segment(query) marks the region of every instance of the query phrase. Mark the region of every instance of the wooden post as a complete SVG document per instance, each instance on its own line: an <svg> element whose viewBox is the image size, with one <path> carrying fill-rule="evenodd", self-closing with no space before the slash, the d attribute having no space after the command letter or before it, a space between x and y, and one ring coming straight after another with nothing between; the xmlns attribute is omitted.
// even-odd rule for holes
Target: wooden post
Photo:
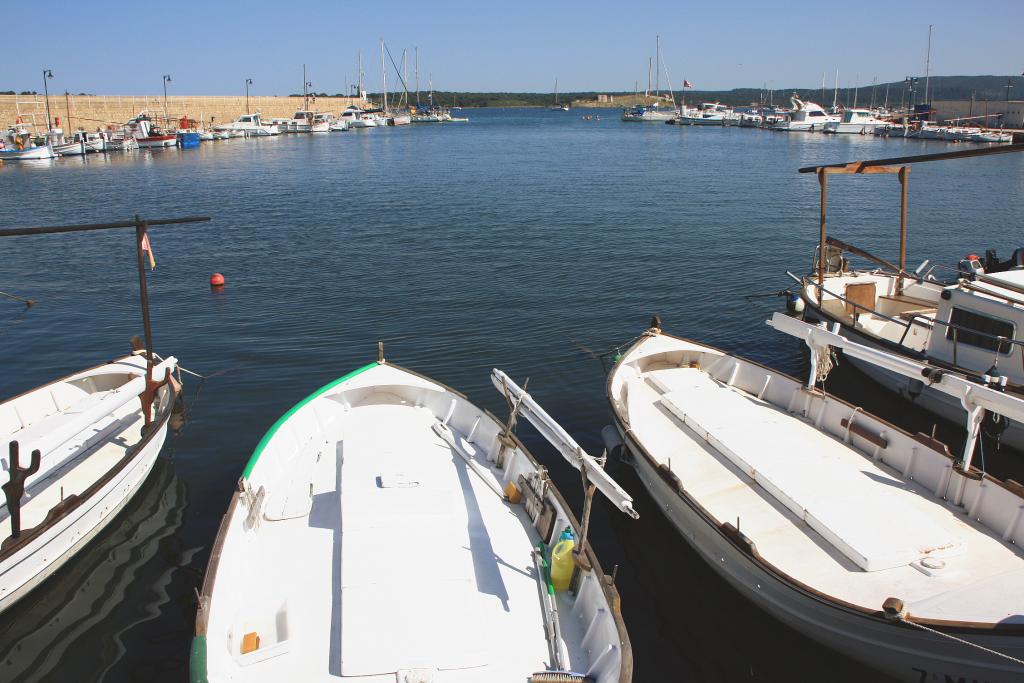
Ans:
<svg viewBox="0 0 1024 683"><path fill-rule="evenodd" d="M898 264L900 272L897 282L896 294L901 296L903 289L903 275L906 271L906 252L907 230L907 191L908 175L910 170L910 166L902 166L899 171L898 178L900 183L901 197L900 230L899 255L899 260Z"/></svg>
<svg viewBox="0 0 1024 683"><path fill-rule="evenodd" d="M819 285L818 298L819 307L823 304L823 296L822 294L824 285L826 237L827 192L827 169L823 168L818 168L818 178L821 190L820 209L820 232L819 247L818 270L818 281Z"/></svg>
<svg viewBox="0 0 1024 683"><path fill-rule="evenodd" d="M153 356L153 341L149 307L147 282L145 269L144 244L148 226L145 220L136 214L134 219L136 231L136 245L137 267L139 279L140 295L140 300L146 349L147 371L147 377L152 380Z"/></svg>

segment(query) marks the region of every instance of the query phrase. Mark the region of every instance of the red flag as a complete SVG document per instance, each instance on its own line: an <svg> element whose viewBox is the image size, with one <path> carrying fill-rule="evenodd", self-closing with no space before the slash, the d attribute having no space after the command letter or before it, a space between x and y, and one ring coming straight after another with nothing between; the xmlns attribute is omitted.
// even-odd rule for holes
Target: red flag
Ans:
<svg viewBox="0 0 1024 683"><path fill-rule="evenodd" d="M148 233L145 233L142 240L141 247L143 251L147 254L150 265L150 269L154 271L156 263L154 255L149 238Z"/></svg>
<svg viewBox="0 0 1024 683"><path fill-rule="evenodd" d="M694 88L693 84L689 82L690 81L684 79L683 86L685 88Z"/></svg>

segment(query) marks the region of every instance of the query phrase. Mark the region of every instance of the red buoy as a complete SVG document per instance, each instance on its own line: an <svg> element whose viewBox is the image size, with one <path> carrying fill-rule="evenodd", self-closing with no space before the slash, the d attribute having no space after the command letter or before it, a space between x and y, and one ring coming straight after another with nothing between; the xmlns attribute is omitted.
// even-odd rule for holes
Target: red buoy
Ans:
<svg viewBox="0 0 1024 683"><path fill-rule="evenodd" d="M210 287L223 287L225 284L225 278L220 272L216 272L210 276Z"/></svg>

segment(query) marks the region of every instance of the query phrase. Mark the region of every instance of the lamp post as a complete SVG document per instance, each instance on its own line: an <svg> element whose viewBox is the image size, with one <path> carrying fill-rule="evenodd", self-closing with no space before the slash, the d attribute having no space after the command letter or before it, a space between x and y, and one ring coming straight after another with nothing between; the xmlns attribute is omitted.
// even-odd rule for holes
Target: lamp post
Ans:
<svg viewBox="0 0 1024 683"><path fill-rule="evenodd" d="M172 80L170 75L164 73L163 78L164 104L165 124L168 118L167 99L167 83Z"/></svg>
<svg viewBox="0 0 1024 683"><path fill-rule="evenodd" d="M49 132L52 128L48 96L48 87L47 80L54 78L51 69L44 69L42 73L43 75L44 90L45 96L45 105L47 120L47 137L49 137Z"/></svg>
<svg viewBox="0 0 1024 683"><path fill-rule="evenodd" d="M245 80L246 102L246 111L247 115L250 114L249 101L249 86L254 83L252 78L248 78Z"/></svg>

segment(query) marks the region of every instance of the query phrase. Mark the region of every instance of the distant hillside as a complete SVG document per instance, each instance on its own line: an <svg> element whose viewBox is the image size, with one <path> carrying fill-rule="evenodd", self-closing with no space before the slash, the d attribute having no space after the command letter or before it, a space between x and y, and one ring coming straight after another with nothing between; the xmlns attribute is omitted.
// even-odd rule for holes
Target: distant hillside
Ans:
<svg viewBox="0 0 1024 683"><path fill-rule="evenodd" d="M932 100L959 99L970 99L973 93L976 100L1005 100L1007 80L1011 81L1010 99L1024 99L1024 77L983 76L932 76L929 80L929 92ZM831 104L834 86L828 85L823 99L820 87L794 87L776 88L770 94L759 88L742 88L720 91L686 89L684 94L687 102L717 101L731 106L771 101L776 104L788 104L788 98L794 91L814 101L825 99L825 104ZM462 107L536 107L547 106L553 102L554 93L474 92L448 92L434 91L434 103L452 106L453 102ZM864 84L858 89L842 87L839 92L840 104L864 106L871 104L873 98L876 105L881 105L885 99L887 85L889 106L899 104L909 96L909 89L904 81L876 85ZM559 102L596 101L598 94L608 94L620 98L634 95L632 91L603 91L599 92L571 92L559 93ZM915 100L923 101L924 77L920 76L915 88ZM421 99L427 101L427 92L422 92ZM373 99L379 99L379 94L372 94ZM682 93L676 92L677 101Z"/></svg>

